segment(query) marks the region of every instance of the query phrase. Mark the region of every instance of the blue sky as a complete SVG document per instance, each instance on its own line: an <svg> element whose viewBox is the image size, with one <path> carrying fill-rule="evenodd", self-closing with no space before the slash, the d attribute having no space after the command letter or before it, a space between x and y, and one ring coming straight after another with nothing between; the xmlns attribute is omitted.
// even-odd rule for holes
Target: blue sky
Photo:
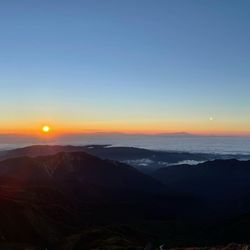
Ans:
<svg viewBox="0 0 250 250"><path fill-rule="evenodd" d="M0 2L0 28L1 32L0 47L0 114L0 130L4 132L35 129L41 123L49 123L59 130L78 130L82 129L138 131L176 131L222 133L250 133L250 18L250 1L215 1L168 0L147 1L134 0L58 1L54 0L34 1L5 0Z"/></svg>

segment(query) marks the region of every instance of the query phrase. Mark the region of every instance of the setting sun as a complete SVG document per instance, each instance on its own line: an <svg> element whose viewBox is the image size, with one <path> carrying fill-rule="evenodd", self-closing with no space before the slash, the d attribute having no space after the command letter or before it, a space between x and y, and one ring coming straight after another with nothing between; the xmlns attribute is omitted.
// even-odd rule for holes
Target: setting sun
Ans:
<svg viewBox="0 0 250 250"><path fill-rule="evenodd" d="M45 124L42 128L42 130L45 134L46 133L50 132L50 126L46 125Z"/></svg>

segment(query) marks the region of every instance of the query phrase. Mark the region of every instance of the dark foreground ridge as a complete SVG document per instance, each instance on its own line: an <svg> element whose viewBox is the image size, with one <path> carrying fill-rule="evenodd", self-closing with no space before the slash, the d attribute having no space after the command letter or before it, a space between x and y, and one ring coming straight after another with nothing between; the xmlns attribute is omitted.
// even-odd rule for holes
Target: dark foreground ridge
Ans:
<svg viewBox="0 0 250 250"><path fill-rule="evenodd" d="M102 159L84 152L74 152L75 148L71 148L71 152L57 152L61 147L43 147L33 147L12 151L11 158L0 161L0 249L63 249L67 250L80 249L153 249L166 249L191 246L226 246L229 242L244 243L250 243L248 231L250 220L249 196L250 192L250 161L220 160L208 162L195 166L183 165L164 168L158 170L149 176L126 164L117 161ZM103 153L103 147L93 147ZM49 150L53 149L49 155L44 155ZM32 157L24 156L28 152Z"/></svg>

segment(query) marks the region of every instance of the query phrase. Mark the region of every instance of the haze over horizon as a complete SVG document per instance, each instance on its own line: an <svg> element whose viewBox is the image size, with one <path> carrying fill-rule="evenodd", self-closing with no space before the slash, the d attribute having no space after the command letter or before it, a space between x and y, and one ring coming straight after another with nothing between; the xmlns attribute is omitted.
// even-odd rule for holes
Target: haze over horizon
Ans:
<svg viewBox="0 0 250 250"><path fill-rule="evenodd" d="M60 0L36 2L28 0L18 1L1 1L0 8L0 21L1 33L0 50L1 54L0 71L1 92L0 97L0 134L9 133L39 135L43 125L50 125L52 134L81 133L91 131L137 133L170 133L182 131L195 134L234 135L250 135L250 83L250 52L249 48L250 40L250 1L167 1L137 0L122 1L74 1Z"/></svg>

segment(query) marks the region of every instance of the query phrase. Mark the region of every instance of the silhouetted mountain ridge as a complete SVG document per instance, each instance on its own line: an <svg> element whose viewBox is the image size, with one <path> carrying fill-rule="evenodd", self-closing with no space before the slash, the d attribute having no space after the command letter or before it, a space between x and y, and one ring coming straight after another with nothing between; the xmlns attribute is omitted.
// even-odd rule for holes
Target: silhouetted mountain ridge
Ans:
<svg viewBox="0 0 250 250"><path fill-rule="evenodd" d="M24 157L8 159L0 162L0 178L5 178L9 177L17 180L26 182L47 181L65 182L70 180L79 183L97 185L107 187L113 187L125 189L138 189L150 191L159 190L164 186L159 182L128 165L119 162L108 160L103 160L83 152L62 152L49 156L41 156L32 158L30 157Z"/></svg>
<svg viewBox="0 0 250 250"><path fill-rule="evenodd" d="M45 145L36 145L32 146L3 151L0 151L0 160L24 156L28 156L32 157L41 156L52 155L61 152L85 152L103 159L107 159L114 160L126 163L135 167L141 171L148 173L165 166L171 164L188 161L202 162L213 159L218 158L229 158L230 156L225 155L207 154L180 152L162 151L131 147L113 147L109 145L97 145L77 146Z"/></svg>
<svg viewBox="0 0 250 250"><path fill-rule="evenodd" d="M207 202L217 210L220 210L223 215L230 213L249 211L250 207L250 202L248 202L250 195L250 161L240 161L233 159L229 160L218 160L210 161L193 166L189 165L185 165L171 166L157 170L152 176L159 180L171 188L180 192L186 191L194 196Z"/></svg>

